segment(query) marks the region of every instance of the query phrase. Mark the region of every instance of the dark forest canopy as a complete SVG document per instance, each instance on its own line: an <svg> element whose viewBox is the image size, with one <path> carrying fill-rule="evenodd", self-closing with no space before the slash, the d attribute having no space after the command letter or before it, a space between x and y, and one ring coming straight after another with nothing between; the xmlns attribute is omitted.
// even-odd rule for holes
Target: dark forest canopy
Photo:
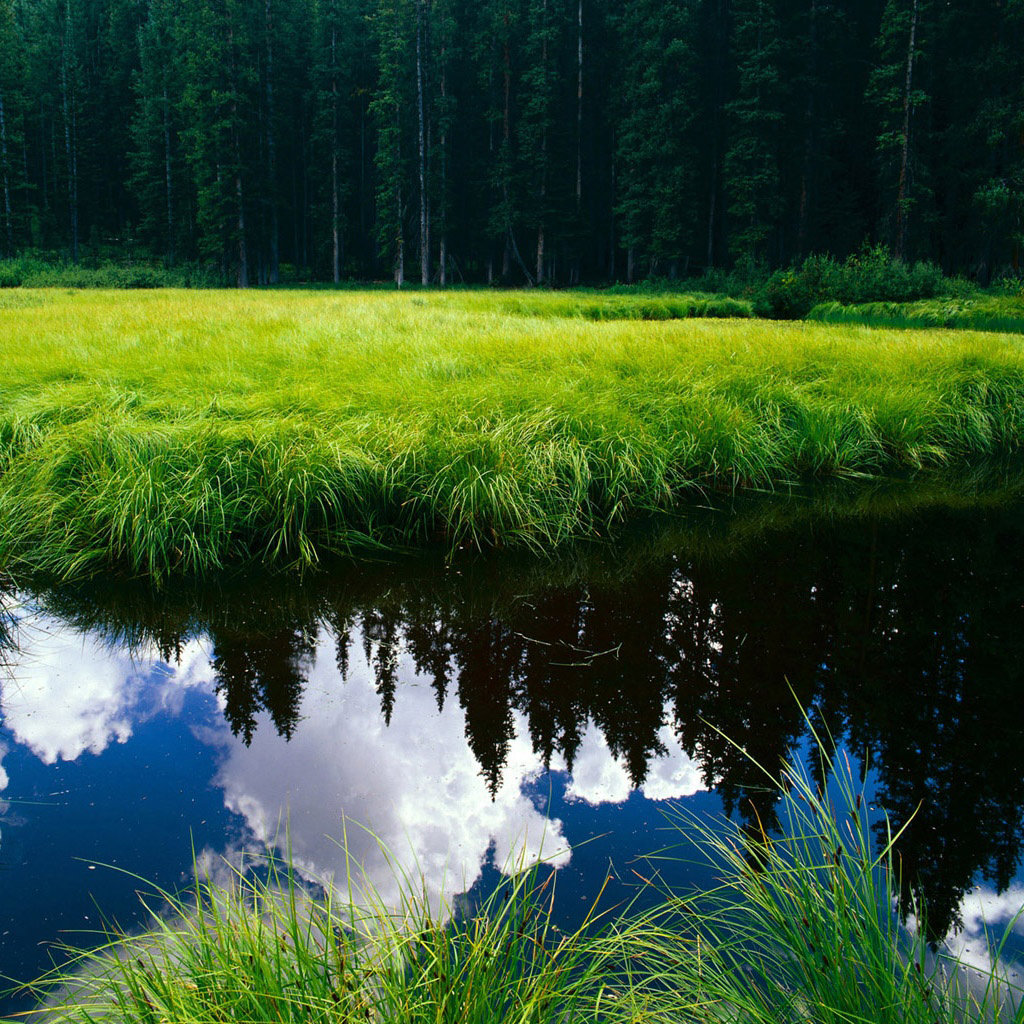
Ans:
<svg viewBox="0 0 1024 1024"><path fill-rule="evenodd" d="M845 256L867 244L884 244L902 259L926 258L982 280L1020 267L1024 248L1024 0L87 0L0 0L0 256L40 249L77 261L84 249L162 258L168 266L200 260L239 284L274 283L282 270L328 280L346 277L568 284L690 274L738 264L786 265L813 251Z"/></svg>

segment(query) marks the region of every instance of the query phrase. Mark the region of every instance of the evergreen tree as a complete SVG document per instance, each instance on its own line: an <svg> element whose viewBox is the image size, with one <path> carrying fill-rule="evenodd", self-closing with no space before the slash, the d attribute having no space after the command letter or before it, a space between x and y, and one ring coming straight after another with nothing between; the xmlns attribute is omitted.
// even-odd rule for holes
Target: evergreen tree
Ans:
<svg viewBox="0 0 1024 1024"><path fill-rule="evenodd" d="M737 86L735 98L728 104L729 142L724 165L728 208L731 220L730 249L734 258L755 262L778 258L779 246L769 248L773 235L777 244L782 212L780 166L780 139L784 118L784 88L780 72L782 49L781 29L776 13L776 4L768 0L732 0L732 45L735 56Z"/></svg>
<svg viewBox="0 0 1024 1024"><path fill-rule="evenodd" d="M376 167L378 172L376 218L378 243L390 261L396 286L401 288L405 278L405 216L408 191L405 180L408 143L404 141L408 116L415 103L409 99L414 92L409 86L410 0L378 0L374 14L374 23L378 57L378 76L376 94L371 104L377 127Z"/></svg>
<svg viewBox="0 0 1024 1024"><path fill-rule="evenodd" d="M889 234L894 254L901 259L907 256L911 225L925 189L924 172L917 143L918 121L930 95L923 87L925 76L922 64L930 33L931 0L887 0L876 45L878 61L870 83L870 94L878 108L880 125L878 148L882 164L882 190L891 219Z"/></svg>
<svg viewBox="0 0 1024 1024"><path fill-rule="evenodd" d="M616 130L618 185L616 210L621 224L620 236L627 251L627 280L632 281L637 273L637 260L643 260L651 274L675 268L690 252L695 241L697 140L693 131L696 108L696 67L694 5L686 0L638 0L622 10L619 34L634 41L623 62L621 93L622 113Z"/></svg>
<svg viewBox="0 0 1024 1024"><path fill-rule="evenodd" d="M23 134L24 100L21 86L25 72L19 27L16 22L12 0L0 0L0 255L13 256L18 243L24 239L24 201L25 183L16 157L24 143Z"/></svg>

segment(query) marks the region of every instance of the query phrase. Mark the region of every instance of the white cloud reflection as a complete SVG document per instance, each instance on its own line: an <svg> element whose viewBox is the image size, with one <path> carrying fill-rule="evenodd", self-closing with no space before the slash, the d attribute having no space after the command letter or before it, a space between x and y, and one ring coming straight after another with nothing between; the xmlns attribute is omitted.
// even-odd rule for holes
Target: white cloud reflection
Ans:
<svg viewBox="0 0 1024 1024"><path fill-rule="evenodd" d="M592 723L588 727L581 742L566 791L567 798L595 805L624 802L633 790L626 768L612 753L600 729ZM699 764L685 754L670 726L664 725L657 735L665 751L663 755L653 758L648 765L647 775L640 789L644 797L651 800L681 799L705 790ZM671 712L665 708L665 719Z"/></svg>
<svg viewBox="0 0 1024 1024"><path fill-rule="evenodd" d="M218 753L213 784L223 790L225 806L244 820L251 834L243 843L289 845L297 867L314 879L325 881L345 876L344 832L350 857L362 865L382 895L395 895L395 869L383 851L389 851L399 870L422 878L431 894L464 892L478 879L489 857L501 871L543 859L560 867L572 856L561 820L547 819L540 799L530 796L530 786L545 770L531 746L526 720L517 715L500 786L492 795L466 738L465 714L453 696L439 713L433 691L407 658L399 666L400 691L389 726L384 723L372 673L359 643L353 644L349 679L343 684L335 667L335 641L329 636L320 642L301 701L300 721L290 742L279 736L267 715L258 722L250 748L233 736L220 713L193 723L193 735ZM207 642L190 642L176 667L162 664L156 649L124 653L41 614L32 619L32 642L23 649L14 676L3 683L0 695L8 734L47 764L100 754L111 745L127 743L140 724L159 714L180 715L189 693L212 692L214 682ZM567 782L567 798L595 804L625 802L632 789L627 772L610 751L598 727L589 726ZM653 760L642 792L650 799L680 798L701 789L698 767L683 754L669 727L659 733L667 753ZM0 792L10 781L0 765Z"/></svg>
<svg viewBox="0 0 1024 1024"><path fill-rule="evenodd" d="M349 855L362 866L382 897L394 897L397 883L384 851L388 851L402 871L421 877L431 895L465 891L476 881L491 849L495 864L502 869L543 859L560 866L571 856L560 820L549 820L522 789L544 770L519 722L498 791L492 797L465 738L465 716L453 700L439 714L432 689L416 680L411 663L400 664L401 692L388 727L383 720L372 674L361 654L354 657L347 684L341 682L334 666L333 640L321 643L301 705L301 722L290 743L278 736L269 721L260 721L250 748L227 740L215 783L224 790L226 805L244 818L260 842L290 845L293 859L305 874L324 882L346 877L345 854L339 841L346 832Z"/></svg>
<svg viewBox="0 0 1024 1024"><path fill-rule="evenodd" d="M975 986L985 985L992 974L1017 991L1014 1001L1019 1003L1024 986L1024 964L1021 960L1024 932L1024 886L1016 882L1000 894L989 886L979 886L965 896L961 904L962 928L951 931L944 942L945 952L965 968L973 972L971 980Z"/></svg>
<svg viewBox="0 0 1024 1024"><path fill-rule="evenodd" d="M45 764L76 760L86 752L98 756L112 743L126 743L136 726L160 711L180 713L186 688L207 684L210 677L208 662L199 644L187 646L180 668L153 671L158 659L155 651L138 651L133 659L106 646L102 642L51 619L39 617L33 622L33 642L22 652L17 665L0 687L5 725L16 741L26 746Z"/></svg>

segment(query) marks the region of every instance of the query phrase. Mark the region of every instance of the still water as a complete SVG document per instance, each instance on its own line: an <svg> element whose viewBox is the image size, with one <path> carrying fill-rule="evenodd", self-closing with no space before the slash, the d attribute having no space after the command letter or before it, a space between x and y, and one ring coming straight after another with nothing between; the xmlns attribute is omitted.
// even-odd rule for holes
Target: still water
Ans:
<svg viewBox="0 0 1024 1024"><path fill-rule="evenodd" d="M189 882L195 858L209 868L269 845L289 846L304 875L325 882L346 870L342 838L385 896L396 885L379 844L435 891L479 891L515 862L541 855L557 867L560 913L572 919L612 872L611 901L627 895L645 866L638 858L679 840L663 817L670 801L696 814L772 822L774 801L740 747L766 767L809 748L804 708L868 769L874 805L898 826L911 821L898 846L905 875L916 879L929 909L931 935L981 967L989 963L982 922L999 929L1024 905L1021 865L1024 811L1024 508L1020 504L877 501L844 506L795 500L705 517L610 550L583 551L553 563L498 557L341 570L309 580L250 580L199 592L153 591L141 585L48 589L6 581L0 748L0 975L30 979L52 962L55 941L88 942L104 915L126 927L139 918L137 875L171 889ZM711 872L682 863L662 868L679 883L700 885ZM1006 955L1020 957L1023 926Z"/></svg>

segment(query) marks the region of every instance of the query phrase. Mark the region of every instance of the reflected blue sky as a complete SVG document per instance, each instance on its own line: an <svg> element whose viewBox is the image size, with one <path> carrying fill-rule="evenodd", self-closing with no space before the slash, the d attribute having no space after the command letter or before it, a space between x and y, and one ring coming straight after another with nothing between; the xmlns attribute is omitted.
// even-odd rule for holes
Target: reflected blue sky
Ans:
<svg viewBox="0 0 1024 1024"><path fill-rule="evenodd" d="M21 622L22 646L15 671L0 684L3 717L0 867L6 877L0 909L2 972L23 979L47 966L46 943L87 938L103 913L127 922L137 918L134 893L140 884L123 871L171 888L190 877L192 849L207 863L270 845L290 849L295 863L309 879L327 883L346 874L345 848L384 898L396 897L397 871L421 875L432 898L469 891L483 876L541 859L560 869L579 860L565 876L566 900L583 901L610 867L629 883L636 855L660 846L656 802L703 792L700 773L667 726L661 731L664 753L653 758L641 793L634 793L627 773L595 725L586 729L571 773L557 754L548 770L534 751L522 716L517 714L501 785L492 793L466 740L465 711L452 700L439 711L435 693L406 657L397 664L401 696L385 725L374 675L360 642L352 643L346 679L337 671L335 638L328 633L320 639L301 700L298 725L290 741L262 721L248 747L226 724L222 697L215 694L209 644L200 637L182 648L179 664L168 664L153 650L118 651L43 614L25 613Z"/></svg>

